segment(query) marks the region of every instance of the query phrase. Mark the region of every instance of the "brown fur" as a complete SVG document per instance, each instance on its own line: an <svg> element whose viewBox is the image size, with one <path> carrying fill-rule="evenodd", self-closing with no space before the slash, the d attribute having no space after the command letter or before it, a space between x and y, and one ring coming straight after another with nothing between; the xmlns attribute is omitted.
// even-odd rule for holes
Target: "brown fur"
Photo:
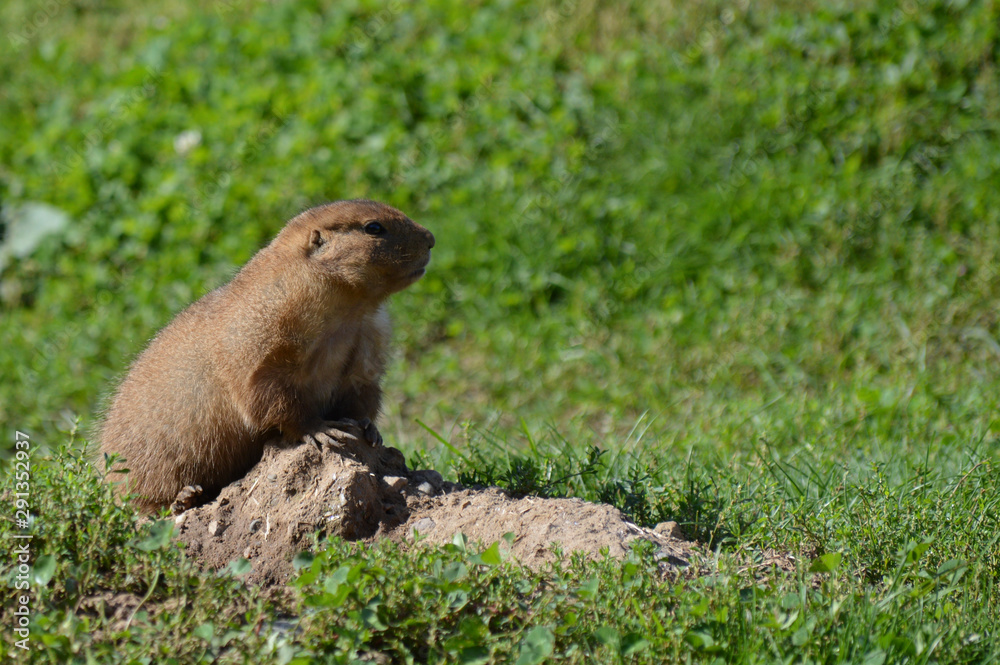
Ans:
<svg viewBox="0 0 1000 665"><path fill-rule="evenodd" d="M124 484L146 511L169 504L186 485L200 485L210 493L243 476L261 458L264 442L280 437L287 443L299 441L332 419L376 419L381 401L380 381L384 372L391 329L383 303L388 296L418 280L429 260L435 237L394 208L366 200L336 202L309 210L290 220L273 241L254 256L230 282L193 303L158 334L131 367L113 399L100 433L101 452L124 457L107 476L110 481L124 480L115 470L129 468ZM363 226L370 221L379 221L386 230L382 235L368 235Z"/></svg>

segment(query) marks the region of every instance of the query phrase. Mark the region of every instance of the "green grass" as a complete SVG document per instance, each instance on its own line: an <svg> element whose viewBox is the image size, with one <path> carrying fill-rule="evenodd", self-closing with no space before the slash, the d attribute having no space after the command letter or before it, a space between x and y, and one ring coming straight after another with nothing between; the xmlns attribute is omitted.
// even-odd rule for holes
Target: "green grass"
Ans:
<svg viewBox="0 0 1000 665"><path fill-rule="evenodd" d="M134 662L351 662L360 655L380 652L402 662L540 662L551 653L571 662L662 662L668 660L759 662L980 662L996 656L997 577L996 516L984 525L982 498L996 488L997 473L981 463L954 479L925 473L916 492L913 483L890 484L880 468L858 482L821 494L825 509L807 496L810 483L773 460L768 464L775 483L756 489L767 497L753 537L741 533L736 546L723 545L691 571L665 573L647 548L637 548L625 562L609 559L588 563L576 557L535 572L504 560L501 543L484 549L457 538L453 546L402 551L394 544L360 546L333 541L317 555L299 556L298 595L265 593L244 586L230 574L202 574L165 539L167 522L137 527L132 510L112 504L109 490L71 447L58 452L55 464L40 466L33 481L52 490L37 494L32 547L46 555L34 565L32 642L38 662ZM777 513L808 530L834 524L825 542L842 548L803 559L796 573L770 569L763 534L776 529ZM134 598L126 613L115 613L122 593ZM674 492L688 502L700 502L700 490ZM15 607L15 590L3 589L3 607ZM734 511L714 512L722 524L735 524ZM961 525L940 524L946 514L963 514ZM8 542L16 530L3 521L0 534ZM780 477L797 486L802 494L781 486ZM78 524L102 524L105 528L79 529ZM913 538L906 527L923 524ZM14 651L7 641L0 650Z"/></svg>
<svg viewBox="0 0 1000 665"><path fill-rule="evenodd" d="M17 0L0 7L0 330L7 346L0 358L1 449L11 458L15 428L32 440L33 557L44 557L32 595L37 660L138 659L155 647L183 662L305 658L349 661L355 650L382 650L400 661L512 660L550 649L572 661L981 662L1000 659L1000 189L1000 11L992 2L835 3L804 9L782 3L602 3L587 1L483 4L169 2L155 8L130 1L33 4ZM173 547L150 544L73 456L50 460L76 422L88 433L110 388L145 342L186 304L224 281L291 216L315 202L363 196L391 202L434 231L438 241L428 276L393 300L398 354L389 374L382 432L408 459L464 482L495 482L517 491L611 502L645 525L674 518L711 553L712 575L665 580L641 551L630 563L578 563L539 573L472 559L473 546L414 554L335 543L312 564L301 600L262 598L231 579L198 574ZM181 611L138 613L129 628L81 609L88 598L120 590ZM784 575L744 569L773 548L800 557L799 572ZM833 574L808 573L811 560L841 555ZM277 616L294 617L302 632L265 631ZM12 626L13 589L4 589L3 630ZM185 153L174 144L188 130L201 136ZM5 543L16 525L2 521Z"/></svg>

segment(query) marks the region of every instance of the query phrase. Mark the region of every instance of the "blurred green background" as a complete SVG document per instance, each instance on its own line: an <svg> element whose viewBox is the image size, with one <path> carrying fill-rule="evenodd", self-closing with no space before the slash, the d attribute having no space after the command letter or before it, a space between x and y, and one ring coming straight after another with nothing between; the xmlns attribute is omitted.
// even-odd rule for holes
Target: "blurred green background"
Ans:
<svg viewBox="0 0 1000 665"><path fill-rule="evenodd" d="M537 432L554 430L574 444L640 448L651 457L700 451L742 456L763 436L772 446L833 445L832 456L885 443L908 413L920 413L929 450L973 434L996 449L1000 356L1000 118L998 10L995 2L822 3L803 11L790 3L605 3L588 0L483 3L255 2L250 0L144 3L58 0L4 3L0 93L0 298L5 349L0 358L0 422L23 431L48 444L76 418L87 429L116 380L149 338L187 304L225 281L291 217L308 206L339 198L369 197L396 205L437 235L429 275L393 300L399 353L388 377L384 433L404 450L446 455L417 419L455 445L492 431L516 448ZM882 437L833 436L881 414L888 419Z"/></svg>

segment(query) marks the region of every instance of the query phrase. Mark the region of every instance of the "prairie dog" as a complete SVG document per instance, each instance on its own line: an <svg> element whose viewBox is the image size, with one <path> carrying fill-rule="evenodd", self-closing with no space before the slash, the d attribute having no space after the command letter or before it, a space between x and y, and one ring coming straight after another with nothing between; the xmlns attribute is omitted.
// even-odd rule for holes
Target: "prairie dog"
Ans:
<svg viewBox="0 0 1000 665"><path fill-rule="evenodd" d="M355 424L374 445L382 441L373 425L381 404L381 384L392 329L384 304L388 296L411 285L424 274L435 240L433 234L392 207L366 200L337 201L308 210L295 217L226 284L196 301L159 332L137 359L118 388L99 433L101 454L118 453L125 461L114 464L107 476L109 481L123 481L141 510L150 511L171 503L186 486L198 486L211 493L243 476L260 459L267 440L329 442Z"/></svg>

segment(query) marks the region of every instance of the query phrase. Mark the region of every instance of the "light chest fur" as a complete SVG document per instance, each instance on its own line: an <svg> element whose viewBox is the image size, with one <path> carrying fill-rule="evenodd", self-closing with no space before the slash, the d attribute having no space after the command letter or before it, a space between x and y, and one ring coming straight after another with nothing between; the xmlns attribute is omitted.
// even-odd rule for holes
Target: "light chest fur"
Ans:
<svg viewBox="0 0 1000 665"><path fill-rule="evenodd" d="M307 351L299 372L299 385L303 395L313 395L315 400L314 408L321 413L342 398L348 397L350 392L378 380L384 372L388 357L392 330L390 317L386 308L383 304L376 310L359 318L345 317L329 326L314 342ZM329 395L326 401L322 399L324 394Z"/></svg>

